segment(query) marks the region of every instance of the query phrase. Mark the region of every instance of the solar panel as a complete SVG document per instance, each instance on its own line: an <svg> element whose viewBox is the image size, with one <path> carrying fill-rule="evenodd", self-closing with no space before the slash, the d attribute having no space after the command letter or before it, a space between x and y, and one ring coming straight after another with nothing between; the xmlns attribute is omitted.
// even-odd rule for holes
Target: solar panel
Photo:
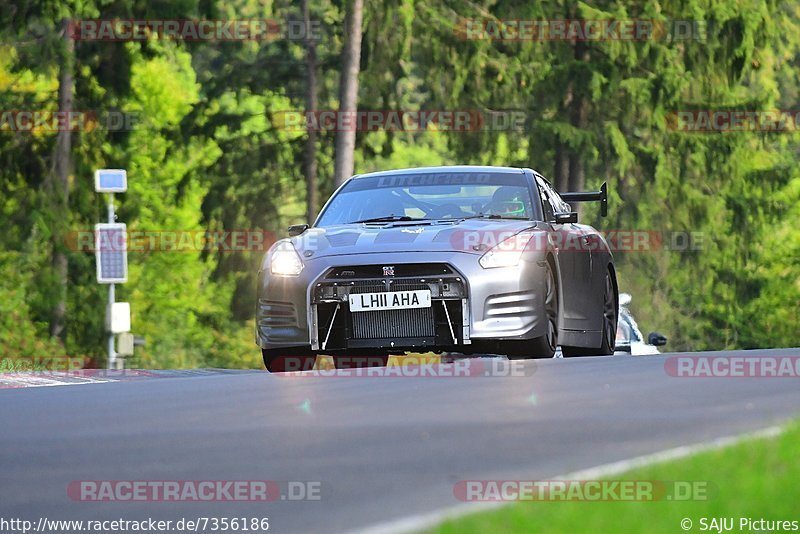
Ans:
<svg viewBox="0 0 800 534"><path fill-rule="evenodd" d="M126 223L103 223L95 225L95 247L97 278L98 283L123 283L127 281L127 240Z"/></svg>

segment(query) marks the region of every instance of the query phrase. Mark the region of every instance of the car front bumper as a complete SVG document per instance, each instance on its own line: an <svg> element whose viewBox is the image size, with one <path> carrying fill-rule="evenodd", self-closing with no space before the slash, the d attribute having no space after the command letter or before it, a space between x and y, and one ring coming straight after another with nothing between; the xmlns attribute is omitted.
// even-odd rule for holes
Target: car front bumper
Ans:
<svg viewBox="0 0 800 534"><path fill-rule="evenodd" d="M545 334L546 322L543 303L545 263L543 259L524 256L518 266L484 269L477 263L481 255L461 252L417 252L383 253L329 256L304 260L304 268L298 276L275 276L262 271L259 276L256 322L256 342L263 349L304 347L316 352L359 348L408 349L468 349L474 342L530 339ZM346 296L351 291L373 291L421 288L427 286L432 292L432 312L436 325L433 332L413 323L420 320L420 314L388 314L384 312L350 312ZM403 267L414 265L446 266L449 270L403 274ZM380 276L382 266L392 266L398 270L397 276ZM372 314L375 330L363 324L366 316L354 317L365 313ZM366 266L374 267L378 275L361 276ZM344 271L347 277L338 277Z"/></svg>

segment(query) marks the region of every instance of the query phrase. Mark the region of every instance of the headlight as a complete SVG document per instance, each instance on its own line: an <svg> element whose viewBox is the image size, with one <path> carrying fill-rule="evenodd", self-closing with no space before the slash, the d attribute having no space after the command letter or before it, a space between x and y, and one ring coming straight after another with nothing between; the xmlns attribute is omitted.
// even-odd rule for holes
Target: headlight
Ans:
<svg viewBox="0 0 800 534"><path fill-rule="evenodd" d="M277 245L271 256L270 271L272 275L287 276L297 276L303 270L303 264L299 255L291 242L286 241Z"/></svg>
<svg viewBox="0 0 800 534"><path fill-rule="evenodd" d="M523 253L534 232L530 231L523 231L501 242L487 252L480 258L479 263L483 268L512 267L518 265Z"/></svg>

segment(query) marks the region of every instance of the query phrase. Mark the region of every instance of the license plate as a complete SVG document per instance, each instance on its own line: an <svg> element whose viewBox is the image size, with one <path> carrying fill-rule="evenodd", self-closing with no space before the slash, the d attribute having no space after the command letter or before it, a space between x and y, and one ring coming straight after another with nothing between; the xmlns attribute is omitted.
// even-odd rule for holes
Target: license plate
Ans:
<svg viewBox="0 0 800 534"><path fill-rule="evenodd" d="M354 312L367 311L375 311L401 309L426 308L431 307L431 294L430 290L413 290L411 291L400 291L392 292L372 293L350 294L349 299L350 311Z"/></svg>

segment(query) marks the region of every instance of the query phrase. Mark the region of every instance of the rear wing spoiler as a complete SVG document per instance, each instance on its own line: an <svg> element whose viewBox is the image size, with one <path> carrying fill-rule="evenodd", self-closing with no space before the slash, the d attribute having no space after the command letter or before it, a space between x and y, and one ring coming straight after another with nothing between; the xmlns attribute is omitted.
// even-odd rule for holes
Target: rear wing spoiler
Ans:
<svg viewBox="0 0 800 534"><path fill-rule="evenodd" d="M568 203L575 202L583 202L600 201L600 210L601 216L606 217L608 212L608 205L607 184L605 181L598 192L578 192L564 193L560 194L561 198Z"/></svg>

